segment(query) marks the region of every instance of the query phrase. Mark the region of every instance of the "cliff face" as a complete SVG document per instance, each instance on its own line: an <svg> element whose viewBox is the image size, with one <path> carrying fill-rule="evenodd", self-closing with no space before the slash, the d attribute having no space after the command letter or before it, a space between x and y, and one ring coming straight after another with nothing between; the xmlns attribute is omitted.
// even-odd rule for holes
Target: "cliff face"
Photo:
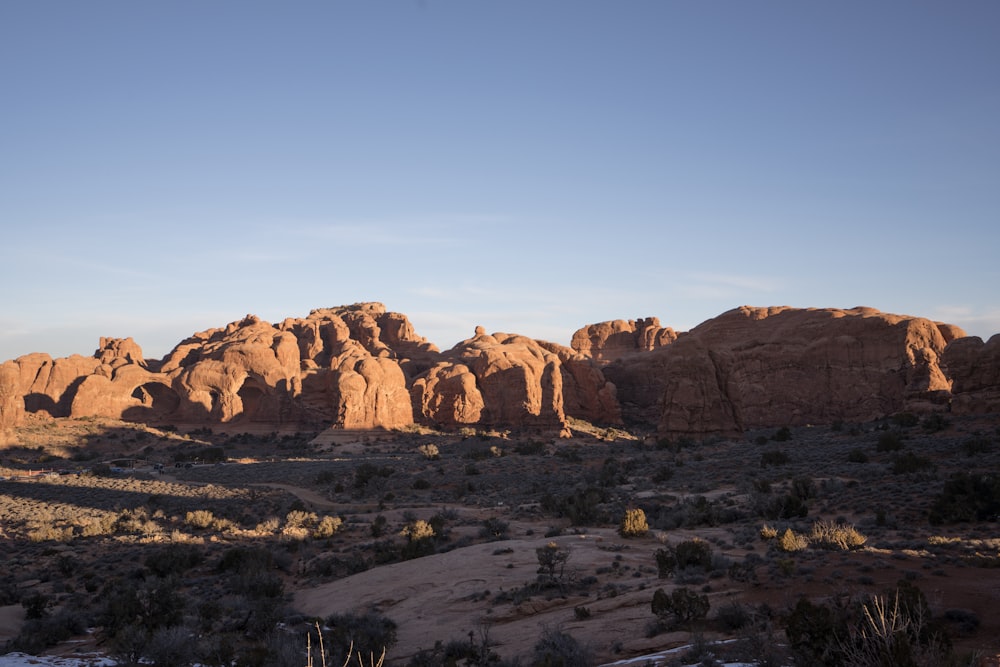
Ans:
<svg viewBox="0 0 1000 667"><path fill-rule="evenodd" d="M100 416L152 423L199 424L255 422L271 424L331 425L350 429L397 428L417 423L447 428L469 426L567 434L567 415L602 424L645 427L663 434L736 433L753 428L874 419L904 410L1000 411L1000 335L985 343L953 326L861 308L849 310L738 307L679 335L654 318L593 324L575 332L571 348L507 333L488 334L479 327L473 337L444 352L416 334L406 317L374 302L312 311L306 318L289 318L275 325L250 316L221 328L200 332L181 342L163 360L147 361L132 339L102 339L94 356L57 359L35 353L0 365L0 429L16 425L26 412L44 411L54 416Z"/></svg>
<svg viewBox="0 0 1000 667"><path fill-rule="evenodd" d="M733 433L753 428L849 420L869 420L903 410L910 402L944 400L952 385L937 362L955 330L924 319L894 316L866 308L845 309L740 308L729 311L680 336L674 344L649 354L650 360L633 355L603 369L608 378L618 386L620 402L629 406L624 419L652 424L665 433Z"/></svg>

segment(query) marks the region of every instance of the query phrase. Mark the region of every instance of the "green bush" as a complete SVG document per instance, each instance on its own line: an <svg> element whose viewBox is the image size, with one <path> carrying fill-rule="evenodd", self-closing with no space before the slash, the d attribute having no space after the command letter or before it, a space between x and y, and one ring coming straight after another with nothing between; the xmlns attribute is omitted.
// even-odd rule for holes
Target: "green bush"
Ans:
<svg viewBox="0 0 1000 667"><path fill-rule="evenodd" d="M330 615L326 620L326 637L325 644L328 658L332 664L345 664L348 650L352 646L355 653L363 656L380 655L383 649L388 650L396 643L397 633L397 624L387 617L374 611L363 614L346 613Z"/></svg>
<svg viewBox="0 0 1000 667"><path fill-rule="evenodd" d="M933 501L929 515L929 520L932 525L963 522L996 520L1000 513L1000 476L977 473L957 473L946 481L942 490Z"/></svg>
<svg viewBox="0 0 1000 667"><path fill-rule="evenodd" d="M655 591L651 604L652 612L669 627L682 626L706 617L710 609L710 603L706 595L697 594L684 587L680 587L668 595L662 588Z"/></svg>
<svg viewBox="0 0 1000 667"><path fill-rule="evenodd" d="M934 467L930 459L916 454L908 451L894 457L892 469L893 474L909 474L931 469Z"/></svg>
<svg viewBox="0 0 1000 667"><path fill-rule="evenodd" d="M902 447L902 441L899 435L893 432L886 432L879 435L876 447L876 452L886 452L899 451Z"/></svg>
<svg viewBox="0 0 1000 667"><path fill-rule="evenodd" d="M659 577L664 578L672 576L679 571L694 568L707 572L712 568L713 552L711 545L707 542L698 538L682 541L676 545L668 544L654 553L657 564Z"/></svg>
<svg viewBox="0 0 1000 667"><path fill-rule="evenodd" d="M771 436L771 440L778 442L784 442L789 440L793 437L790 430L788 426L783 426Z"/></svg>
<svg viewBox="0 0 1000 667"><path fill-rule="evenodd" d="M847 458L848 462L855 463L867 463L869 460L869 458L865 452L859 448L855 448L850 451Z"/></svg>
<svg viewBox="0 0 1000 667"><path fill-rule="evenodd" d="M508 523L496 517L491 517L484 520L479 533L481 537L491 540L504 540L508 538L509 527Z"/></svg>
<svg viewBox="0 0 1000 667"><path fill-rule="evenodd" d="M145 563L147 568L161 578L176 574L180 574L202 563L204 559L204 555L199 547L189 544L170 544L158 549L147 556Z"/></svg>
<svg viewBox="0 0 1000 667"><path fill-rule="evenodd" d="M580 643L572 636L562 631L546 628L534 647L531 663L532 667L586 667L593 664L594 658L590 649Z"/></svg>
<svg viewBox="0 0 1000 667"><path fill-rule="evenodd" d="M785 452L778 450L771 450L762 453L760 463L761 467L765 467L769 465L783 465L789 462L789 456Z"/></svg>

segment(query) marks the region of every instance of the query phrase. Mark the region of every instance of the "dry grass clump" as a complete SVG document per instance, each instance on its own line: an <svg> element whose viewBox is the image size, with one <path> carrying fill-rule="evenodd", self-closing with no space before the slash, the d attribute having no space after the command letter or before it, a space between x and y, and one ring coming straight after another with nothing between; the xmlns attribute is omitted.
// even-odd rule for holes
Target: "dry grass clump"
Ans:
<svg viewBox="0 0 1000 667"><path fill-rule="evenodd" d="M760 530L760 536L762 540L767 541L774 539L778 536L778 530L775 528L765 523Z"/></svg>
<svg viewBox="0 0 1000 667"><path fill-rule="evenodd" d="M781 551L788 552L796 552L804 550L809 546L809 539L803 535L795 533L791 528L787 528L783 534L777 540L776 545Z"/></svg>
<svg viewBox="0 0 1000 667"><path fill-rule="evenodd" d="M865 544L868 538L856 530L854 526L828 521L817 521L813 525L810 537L810 542L822 548L828 549L851 550L859 548Z"/></svg>
<svg viewBox="0 0 1000 667"><path fill-rule="evenodd" d="M623 537L638 537L645 536L648 532L649 528L645 513L642 509L628 509L625 514L619 526L619 534Z"/></svg>

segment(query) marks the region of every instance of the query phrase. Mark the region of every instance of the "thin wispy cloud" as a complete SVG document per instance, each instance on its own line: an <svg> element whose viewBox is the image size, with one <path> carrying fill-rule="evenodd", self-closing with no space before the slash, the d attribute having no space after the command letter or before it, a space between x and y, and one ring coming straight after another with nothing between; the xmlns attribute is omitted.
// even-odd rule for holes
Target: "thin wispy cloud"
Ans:
<svg viewBox="0 0 1000 667"><path fill-rule="evenodd" d="M981 309L967 305L952 304L937 306L930 312L929 317L935 320L956 325L965 330L967 334L977 336L985 340L1000 332L1000 309L994 308Z"/></svg>
<svg viewBox="0 0 1000 667"><path fill-rule="evenodd" d="M401 246L443 246L458 247L470 243L472 235L464 233L467 228L479 227L485 224L500 224L499 219L489 216L450 217L432 220L418 218L403 220L366 220L323 223L294 223L285 228L285 233L305 239L357 246L386 245Z"/></svg>
<svg viewBox="0 0 1000 667"><path fill-rule="evenodd" d="M771 277L739 274L695 272L680 276L680 280L674 283L674 289L679 296L687 298L710 299L734 299L739 300L748 296L753 295L774 293L783 287L781 281Z"/></svg>

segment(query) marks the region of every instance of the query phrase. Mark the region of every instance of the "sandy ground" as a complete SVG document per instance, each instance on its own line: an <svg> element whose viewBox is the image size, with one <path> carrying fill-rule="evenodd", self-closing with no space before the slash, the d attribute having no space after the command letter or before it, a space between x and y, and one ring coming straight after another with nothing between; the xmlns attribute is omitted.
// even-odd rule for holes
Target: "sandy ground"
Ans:
<svg viewBox="0 0 1000 667"><path fill-rule="evenodd" d="M644 638L646 624L653 618L649 605L658 581L652 554L660 545L653 537L624 541L612 530L593 530L584 535L567 535L554 538L530 537L479 544L444 553L376 568L344 579L296 592L292 605L302 613L324 617L343 612L362 613L373 609L398 622L398 644L387 657L399 661L439 641L468 641L471 632L476 642L486 630L498 653L505 657L529 654L540 629L546 627L566 631L592 647L599 656L612 661L617 643L626 654L687 643L688 632ZM538 564L535 550L553 541L571 553L567 569L578 578L593 574L599 567L621 570L620 574L602 574L601 583L588 595L547 598L540 593L519 604L489 602L498 594L536 581ZM595 618L579 620L574 609L580 605L589 609Z"/></svg>

